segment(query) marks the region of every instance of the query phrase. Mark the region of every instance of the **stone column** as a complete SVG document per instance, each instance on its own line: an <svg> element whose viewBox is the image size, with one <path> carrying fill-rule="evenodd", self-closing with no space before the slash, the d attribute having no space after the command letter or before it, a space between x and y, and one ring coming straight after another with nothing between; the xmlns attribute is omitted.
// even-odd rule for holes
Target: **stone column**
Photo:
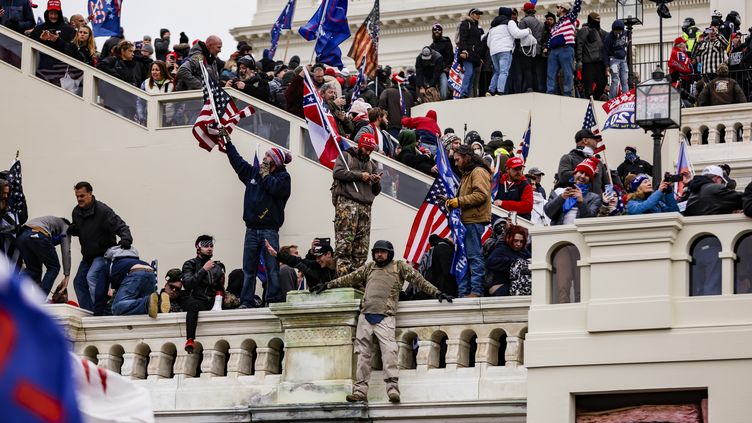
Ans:
<svg viewBox="0 0 752 423"><path fill-rule="evenodd" d="M132 379L145 379L147 374L147 357L141 354L130 352L123 353L123 363L121 369L121 375L125 377L129 377Z"/></svg>
<svg viewBox="0 0 752 423"><path fill-rule="evenodd" d="M470 347L469 343L461 339L447 339L446 368L454 370L460 367L467 367L469 360L469 353Z"/></svg>
<svg viewBox="0 0 752 423"><path fill-rule="evenodd" d="M252 353L241 348L231 348L228 352L230 356L227 366L227 376L232 377L236 377L240 375L252 375Z"/></svg>
<svg viewBox="0 0 752 423"><path fill-rule="evenodd" d="M482 369L489 366L494 366L498 365L498 350L500 346L499 342L489 337L477 337L477 343L476 366Z"/></svg>
<svg viewBox="0 0 752 423"><path fill-rule="evenodd" d="M727 143L731 143L736 141L736 130L733 123L729 123L725 128L725 142Z"/></svg>
<svg viewBox="0 0 752 423"><path fill-rule="evenodd" d="M260 377L262 377L268 374L277 374L279 359L280 355L278 351L270 347L257 347L256 352L257 352L257 356L255 364L255 374Z"/></svg>
<svg viewBox="0 0 752 423"><path fill-rule="evenodd" d="M195 351L192 355L184 351L178 351L174 369L174 375L179 378L196 377L196 374L198 358L202 351ZM150 362L149 371L150 377L151 379L152 370L155 370ZM156 353L153 353L149 356L152 356ZM161 371L161 366L158 367ZM162 354L161 352L156 354Z"/></svg>
<svg viewBox="0 0 752 423"><path fill-rule="evenodd" d="M302 291L288 292L286 303L271 304L271 312L280 319L284 332L284 353L283 371L278 391L277 400L279 404L343 402L345 395L351 393L355 369L355 358L353 352L353 341L362 292L347 288L328 290L318 295ZM271 353L263 348L258 348L257 373L261 371L260 365L267 363L261 356Z"/></svg>
<svg viewBox="0 0 752 423"><path fill-rule="evenodd" d="M171 354L169 354L159 351L154 351L149 354L149 362L147 371L148 375L148 379L152 380L156 379L169 378L178 373L178 366L186 366L185 359L181 362L175 362L175 370L173 373L173 362L176 361ZM190 376L195 375L195 357L187 357L188 360L194 363L193 368L194 369L190 374ZM181 358L178 354L178 360ZM187 353L182 354L187 356Z"/></svg>
<svg viewBox="0 0 752 423"><path fill-rule="evenodd" d="M98 362L98 366L112 371L116 373L120 373L123 362L123 358L115 355L109 354L98 354L97 357Z"/></svg>
<svg viewBox="0 0 752 423"><path fill-rule="evenodd" d="M427 371L428 369L437 368L439 365L440 344L429 339L427 340L419 340L418 344L419 344L418 352L416 360L417 364L416 369L420 371Z"/></svg>
<svg viewBox="0 0 752 423"><path fill-rule="evenodd" d="M209 349L204 349L203 354L203 358L201 364L201 377L203 378L207 377L225 376L225 353L217 350Z"/></svg>
<svg viewBox="0 0 752 423"><path fill-rule="evenodd" d="M506 341L505 358L506 363L505 366L515 368L521 365L522 351L522 339L516 336L507 335Z"/></svg>
<svg viewBox="0 0 752 423"><path fill-rule="evenodd" d="M718 144L720 140L720 132L717 127L710 127L708 130L708 144Z"/></svg>

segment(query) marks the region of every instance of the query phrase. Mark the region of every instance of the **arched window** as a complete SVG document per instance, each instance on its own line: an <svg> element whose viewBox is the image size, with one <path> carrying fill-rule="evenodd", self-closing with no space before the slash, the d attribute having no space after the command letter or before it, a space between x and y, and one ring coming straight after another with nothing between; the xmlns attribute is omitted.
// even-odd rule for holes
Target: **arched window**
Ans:
<svg viewBox="0 0 752 423"><path fill-rule="evenodd" d="M721 248L721 244L717 237L710 235L706 235L696 240L692 245L690 252L691 257L690 272L690 296L721 295L721 262L719 255Z"/></svg>
<svg viewBox="0 0 752 423"><path fill-rule="evenodd" d="M734 266L734 294L747 294L752 293L752 232L745 235L737 242L735 250L736 258Z"/></svg>
<svg viewBox="0 0 752 423"><path fill-rule="evenodd" d="M576 263L580 258L580 254L577 248L573 244L568 244L557 248L551 256L552 272L551 303L554 304L575 303L580 302L580 270Z"/></svg>

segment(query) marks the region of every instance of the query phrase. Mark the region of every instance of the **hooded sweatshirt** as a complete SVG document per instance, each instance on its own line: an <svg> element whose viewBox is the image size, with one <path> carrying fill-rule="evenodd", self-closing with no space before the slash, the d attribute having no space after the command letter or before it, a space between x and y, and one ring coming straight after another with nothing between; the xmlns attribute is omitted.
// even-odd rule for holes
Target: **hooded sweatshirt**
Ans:
<svg viewBox="0 0 752 423"><path fill-rule="evenodd" d="M623 22L620 20L615 20L612 25L612 31L608 33L606 37L603 41L604 49L603 59L606 66L609 66L609 59L612 58L620 60L625 60L626 58L628 41L628 35ZM621 30L621 34L617 35L614 31Z"/></svg>
<svg viewBox="0 0 752 423"><path fill-rule="evenodd" d="M22 33L29 29L34 28L35 24L33 10L28 0L0 0L0 7L5 11L4 15L0 17L0 25L5 26L11 29Z"/></svg>
<svg viewBox="0 0 752 423"><path fill-rule="evenodd" d="M425 117L413 117L415 118L406 117L402 118L401 122L402 126L412 129L421 130L427 131L434 134L441 134L441 130L437 122L437 116L436 112L432 108L427 112Z"/></svg>
<svg viewBox="0 0 752 423"><path fill-rule="evenodd" d="M64 23L62 12L59 12L59 17L56 23L52 23L49 18L49 10L44 12L44 22L34 27L30 35L30 38L56 50L63 53L65 52L66 44L72 41L75 36L75 33L71 26ZM58 41L45 41L40 38L43 31L47 30L53 32L60 31Z"/></svg>
<svg viewBox="0 0 752 423"><path fill-rule="evenodd" d="M530 29L526 29L520 30L515 21L511 20L512 10L506 7L500 7L498 16L492 21L486 42L489 48L489 52L492 56L499 53L513 51L515 46L515 39L520 39L530 34Z"/></svg>

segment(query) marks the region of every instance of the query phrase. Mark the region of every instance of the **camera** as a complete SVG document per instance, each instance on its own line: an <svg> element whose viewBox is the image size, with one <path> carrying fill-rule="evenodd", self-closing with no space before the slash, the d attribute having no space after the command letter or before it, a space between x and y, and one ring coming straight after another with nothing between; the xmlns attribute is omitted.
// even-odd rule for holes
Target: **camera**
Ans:
<svg viewBox="0 0 752 423"><path fill-rule="evenodd" d="M671 174L670 172L666 172L664 175L663 181L665 182L672 183L676 183L681 181L682 179L682 175L678 174Z"/></svg>

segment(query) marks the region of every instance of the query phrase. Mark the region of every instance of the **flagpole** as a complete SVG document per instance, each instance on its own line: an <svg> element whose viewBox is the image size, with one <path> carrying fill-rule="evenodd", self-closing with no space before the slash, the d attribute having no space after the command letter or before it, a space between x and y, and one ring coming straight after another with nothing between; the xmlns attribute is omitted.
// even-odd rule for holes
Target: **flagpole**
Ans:
<svg viewBox="0 0 752 423"><path fill-rule="evenodd" d="M317 40L317 43L321 33L323 32L322 29L323 24L326 20L329 0L325 0L324 5L324 7L322 11L322 15L317 28L317 33L316 42ZM314 64L313 60L314 62L316 44L314 44L314 49L313 49L310 61L311 64Z"/></svg>
<svg viewBox="0 0 752 423"><path fill-rule="evenodd" d="M286 43L285 50L284 54L283 61L285 64L287 61L287 56L290 43L290 32L292 32L292 30L291 29L287 31L286 36Z"/></svg>
<svg viewBox="0 0 752 423"><path fill-rule="evenodd" d="M603 156L603 162L606 168L607 172L608 180L611 185L613 185L613 182L609 167L608 166L606 154L604 149ZM590 96L590 107L592 108L593 112L593 118L597 128L600 128L600 126L597 122L597 117L595 111L594 101L592 96Z"/></svg>

